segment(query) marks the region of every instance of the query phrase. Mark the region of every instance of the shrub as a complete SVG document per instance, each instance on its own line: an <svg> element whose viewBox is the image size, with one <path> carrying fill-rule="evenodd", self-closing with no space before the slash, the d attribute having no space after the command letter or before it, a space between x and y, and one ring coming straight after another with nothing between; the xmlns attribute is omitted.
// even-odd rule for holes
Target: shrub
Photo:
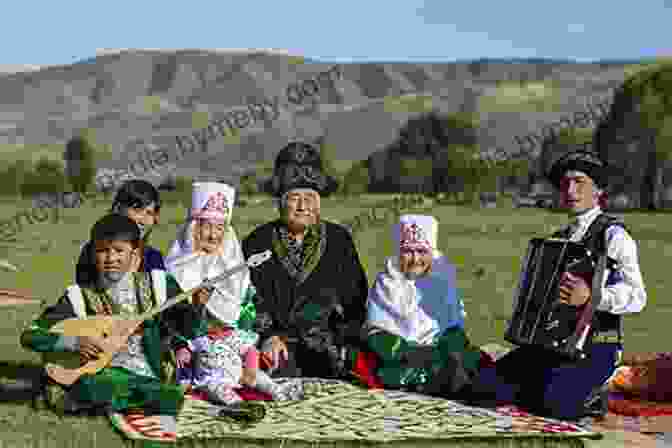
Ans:
<svg viewBox="0 0 672 448"><path fill-rule="evenodd" d="M259 193L257 178L255 174L246 174L241 176L239 192L240 196L251 196Z"/></svg>
<svg viewBox="0 0 672 448"><path fill-rule="evenodd" d="M33 170L25 174L21 187L21 194L28 196L43 193L59 193L64 191L66 186L66 178L64 172L60 163L43 157L35 165Z"/></svg>
<svg viewBox="0 0 672 448"><path fill-rule="evenodd" d="M8 196L13 196L15 197L20 195L22 190L22 185L24 184L26 176L30 175L30 166L28 162L24 160L20 160L11 164L4 169L0 171L2 182L0 182L0 194Z"/></svg>

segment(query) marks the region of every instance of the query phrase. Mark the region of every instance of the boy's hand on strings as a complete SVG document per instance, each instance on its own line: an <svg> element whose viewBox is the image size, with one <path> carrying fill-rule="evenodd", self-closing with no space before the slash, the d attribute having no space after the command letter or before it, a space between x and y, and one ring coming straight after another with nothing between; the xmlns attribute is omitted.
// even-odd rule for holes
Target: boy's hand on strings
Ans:
<svg viewBox="0 0 672 448"><path fill-rule="evenodd" d="M242 374L240 382L242 386L243 385L253 387L256 385L257 375L257 368L244 367L242 370Z"/></svg>
<svg viewBox="0 0 672 448"><path fill-rule="evenodd" d="M79 339L79 352L81 361L86 362L98 359L99 355L104 351L104 346L103 342L101 338L85 336L81 336Z"/></svg>

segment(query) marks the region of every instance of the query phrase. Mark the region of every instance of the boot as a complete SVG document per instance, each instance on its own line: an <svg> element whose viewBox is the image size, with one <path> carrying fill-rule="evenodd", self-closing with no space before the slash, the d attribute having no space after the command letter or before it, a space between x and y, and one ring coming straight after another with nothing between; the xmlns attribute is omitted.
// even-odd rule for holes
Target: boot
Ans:
<svg viewBox="0 0 672 448"><path fill-rule="evenodd" d="M449 353L443 367L432 369L431 380L423 388L425 394L448 397L457 395L471 384L472 378L468 371L465 369L462 360L462 354L458 352Z"/></svg>
<svg viewBox="0 0 672 448"><path fill-rule="evenodd" d="M606 384L592 390L593 391L586 400L584 404L585 416L594 417L600 419L604 418L608 412L608 387Z"/></svg>

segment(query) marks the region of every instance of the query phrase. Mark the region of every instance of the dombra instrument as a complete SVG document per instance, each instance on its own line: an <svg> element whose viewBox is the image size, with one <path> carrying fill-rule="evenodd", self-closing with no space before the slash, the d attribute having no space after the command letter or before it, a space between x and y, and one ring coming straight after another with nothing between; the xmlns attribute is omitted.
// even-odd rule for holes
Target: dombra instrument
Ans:
<svg viewBox="0 0 672 448"><path fill-rule="evenodd" d="M597 305L594 293L584 307L579 308L559 302L559 286L564 272L585 276L593 276L597 265L597 257L582 244L563 239L549 239L535 238L530 241L514 301L513 315L505 334L505 339L517 345L530 345L543 347L564 356L573 361L586 358L592 337L594 310Z"/></svg>
<svg viewBox="0 0 672 448"><path fill-rule="evenodd" d="M73 384L83 375L96 373L109 365L115 354L125 347L128 339L144 321L187 299L196 291L203 288L212 290L216 288L215 283L250 267L257 267L269 259L273 253L269 250L250 256L247 261L221 274L211 278L167 301L162 305L139 315L130 317L117 315L111 316L95 316L84 318L73 318L60 321L51 328L50 332L57 333L67 336L83 336L114 340L112 348L99 354L97 359L88 362L77 368L68 368L52 363L45 365L46 371L50 378L60 384L68 386Z"/></svg>

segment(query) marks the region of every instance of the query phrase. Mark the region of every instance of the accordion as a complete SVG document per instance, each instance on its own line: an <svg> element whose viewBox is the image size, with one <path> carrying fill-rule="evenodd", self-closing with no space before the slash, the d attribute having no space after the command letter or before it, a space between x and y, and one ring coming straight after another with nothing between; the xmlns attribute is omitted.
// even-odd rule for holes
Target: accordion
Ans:
<svg viewBox="0 0 672 448"><path fill-rule="evenodd" d="M561 354L574 361L585 358L592 338L594 305L590 299L584 307L579 308L559 302L559 288L563 273L568 272L585 277L593 275L597 264L596 258L584 245L563 239L547 239L535 238L530 241L514 299L513 314L505 335L505 340L517 345L528 345L539 346Z"/></svg>

